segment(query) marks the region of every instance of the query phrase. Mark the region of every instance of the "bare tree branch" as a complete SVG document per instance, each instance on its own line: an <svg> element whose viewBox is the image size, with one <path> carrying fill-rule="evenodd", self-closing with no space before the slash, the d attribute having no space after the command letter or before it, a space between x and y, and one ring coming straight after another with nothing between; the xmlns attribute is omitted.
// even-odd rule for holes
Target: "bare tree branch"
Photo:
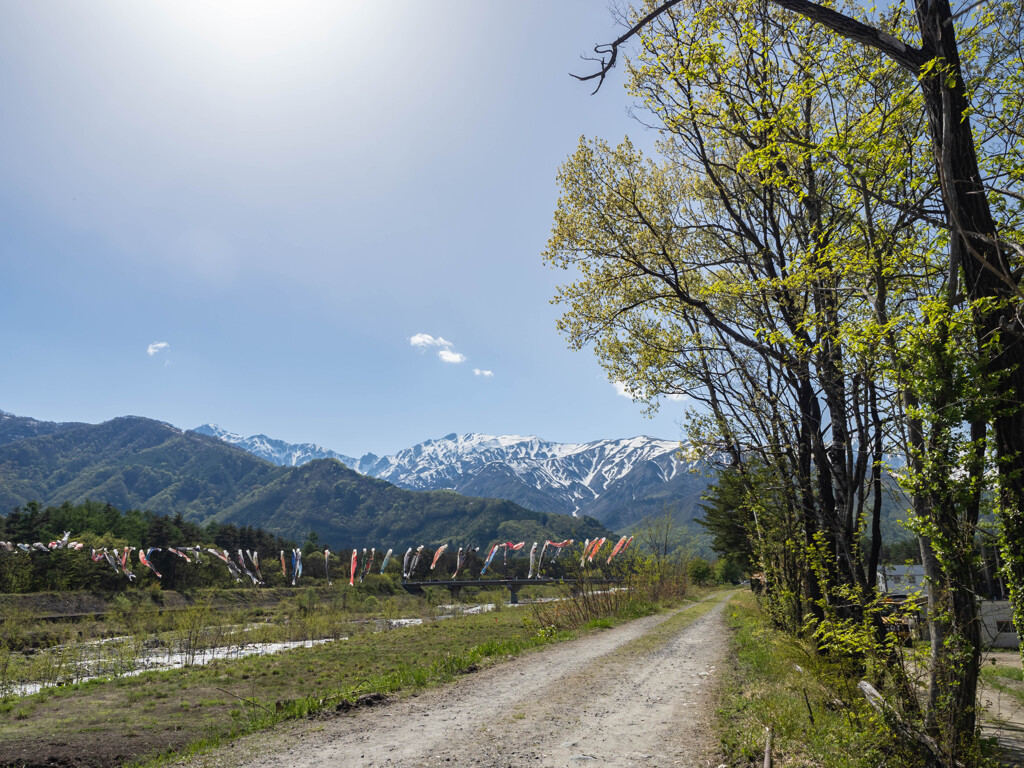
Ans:
<svg viewBox="0 0 1024 768"><path fill-rule="evenodd" d="M896 63L916 76L920 74L920 69L931 57L920 49L914 47L883 31L810 0L768 0L777 6L803 16L850 40L872 47L893 59ZM620 46L639 32L658 16L679 4L683 0L666 0L647 14L621 36L611 43L595 45L594 50L601 58L583 57L589 61L599 61L600 65L597 72L584 76L569 74L582 82L597 79L597 85L592 93L597 93L607 75L615 67Z"/></svg>
<svg viewBox="0 0 1024 768"><path fill-rule="evenodd" d="M598 79L597 85L592 93L596 94L600 88L606 76L616 64L619 46L627 41L636 34L651 21L661 14L682 1L683 0L667 0L650 12L625 33L612 43L596 45L593 49L601 58L584 57L589 61L600 61L600 67L597 72L584 76L569 74L580 81L586 81ZM609 58L605 59L606 54Z"/></svg>

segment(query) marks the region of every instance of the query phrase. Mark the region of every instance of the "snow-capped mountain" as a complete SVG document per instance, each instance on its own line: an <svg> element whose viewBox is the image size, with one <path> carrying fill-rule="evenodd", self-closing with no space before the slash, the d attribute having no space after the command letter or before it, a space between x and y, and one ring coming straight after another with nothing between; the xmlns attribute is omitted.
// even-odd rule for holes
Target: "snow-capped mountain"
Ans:
<svg viewBox="0 0 1024 768"><path fill-rule="evenodd" d="M588 443L554 443L535 436L467 434L453 434L424 442L383 458L367 453L358 461L310 444L295 446L261 436L243 438L207 424L195 431L220 437L278 464L299 464L314 458L336 458L360 472L411 490L449 489L466 495L508 499L536 511L592 516L613 528L621 528L650 515L670 510L679 518L689 519L708 481L691 471L691 465L678 459L679 443L645 436L595 441Z"/></svg>
<svg viewBox="0 0 1024 768"><path fill-rule="evenodd" d="M354 469L358 463L356 459L346 456L312 443L292 444L260 434L246 437L233 433L211 424L205 424L192 430L197 433L218 438L243 449L274 464L284 466L299 466L315 459L333 458Z"/></svg>
<svg viewBox="0 0 1024 768"><path fill-rule="evenodd" d="M548 442L534 436L505 435L497 436L470 433L463 435L451 434L441 439L430 440L381 459L365 469L367 473L406 488L421 490L447 488L461 492L469 484L479 486L486 477L487 484L520 482L551 497L553 504L543 511L578 512L625 479L639 466L650 464L647 468L659 482L667 482L684 469L675 456L679 443L646 437L617 440L602 440L584 444Z"/></svg>

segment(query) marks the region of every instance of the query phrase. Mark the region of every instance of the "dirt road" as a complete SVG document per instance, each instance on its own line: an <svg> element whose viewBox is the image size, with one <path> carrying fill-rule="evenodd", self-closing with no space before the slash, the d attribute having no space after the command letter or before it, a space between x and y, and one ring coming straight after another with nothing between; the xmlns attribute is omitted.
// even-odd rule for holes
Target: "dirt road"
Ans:
<svg viewBox="0 0 1024 768"><path fill-rule="evenodd" d="M724 660L726 630L722 616L724 600L719 596L711 602L671 614L649 617L523 656L466 677L456 683L382 707L359 709L323 722L308 722L234 742L217 752L189 760L190 766L267 768L329 766L381 767L386 766L509 766L715 766L715 743L710 727L715 669Z"/></svg>

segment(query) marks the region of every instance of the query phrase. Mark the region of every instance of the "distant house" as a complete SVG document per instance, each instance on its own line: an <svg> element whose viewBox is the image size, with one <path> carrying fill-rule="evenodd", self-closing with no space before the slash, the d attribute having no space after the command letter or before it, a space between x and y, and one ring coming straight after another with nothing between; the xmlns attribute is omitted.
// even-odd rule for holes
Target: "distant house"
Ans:
<svg viewBox="0 0 1024 768"><path fill-rule="evenodd" d="M979 605L980 615L982 622L982 644L988 647L1016 649L1020 647L1020 639L1012 620L1012 608L1009 600L982 600Z"/></svg>
<svg viewBox="0 0 1024 768"><path fill-rule="evenodd" d="M884 564L879 567L877 574L877 583L880 591L890 595L907 595L918 593L922 596L927 596L928 590L923 565L894 565Z"/></svg>
<svg viewBox="0 0 1024 768"><path fill-rule="evenodd" d="M1020 644L1019 636L1012 621L1012 610L1009 601L984 599L979 601L979 613L982 623L982 642L984 646L998 648L1019 648ZM923 566L917 565L905 566L884 565L879 567L877 582L880 591L893 597L909 596L918 593L919 597L927 597L928 591Z"/></svg>

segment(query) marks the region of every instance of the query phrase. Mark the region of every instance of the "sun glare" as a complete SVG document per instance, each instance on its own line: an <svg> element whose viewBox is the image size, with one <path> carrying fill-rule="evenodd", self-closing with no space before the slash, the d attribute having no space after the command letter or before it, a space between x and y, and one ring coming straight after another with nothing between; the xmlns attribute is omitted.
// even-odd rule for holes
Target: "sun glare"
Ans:
<svg viewBox="0 0 1024 768"><path fill-rule="evenodd" d="M154 10L150 22L156 25L154 33L171 38L176 44L194 47L196 55L236 60L251 65L261 61L312 54L327 47L332 39L337 46L340 38L351 44L360 38L354 33L371 13L373 5L347 2L317 2L297 0L278 2L266 0L185 0L144 7Z"/></svg>

